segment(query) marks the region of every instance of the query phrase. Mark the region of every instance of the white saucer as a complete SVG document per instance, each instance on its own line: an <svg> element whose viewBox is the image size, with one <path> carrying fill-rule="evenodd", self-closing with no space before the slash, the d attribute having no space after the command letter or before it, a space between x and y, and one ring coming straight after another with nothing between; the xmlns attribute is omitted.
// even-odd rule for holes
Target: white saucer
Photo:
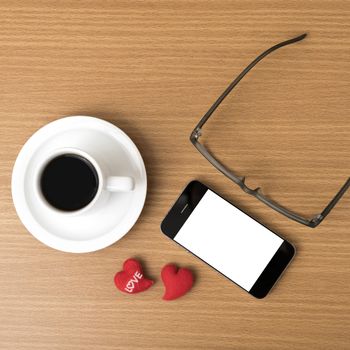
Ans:
<svg viewBox="0 0 350 350"><path fill-rule="evenodd" d="M21 150L14 165L12 176L12 197L18 215L24 225L32 235L45 244L61 251L78 253L95 251L106 247L117 241L129 231L138 219L144 205L147 189L147 183L145 167L141 156L136 146L126 134L118 128L110 123L97 118L82 116L75 116L60 119L45 125L30 137ZM43 156L48 150L63 147L76 147L92 154L96 149L96 144L108 159L117 159L116 164L109 164L114 176L132 176L135 181L135 191L124 193L112 193L103 208L91 214L88 212L75 216L48 210L40 202L34 191L33 175L36 164L42 160Z"/></svg>

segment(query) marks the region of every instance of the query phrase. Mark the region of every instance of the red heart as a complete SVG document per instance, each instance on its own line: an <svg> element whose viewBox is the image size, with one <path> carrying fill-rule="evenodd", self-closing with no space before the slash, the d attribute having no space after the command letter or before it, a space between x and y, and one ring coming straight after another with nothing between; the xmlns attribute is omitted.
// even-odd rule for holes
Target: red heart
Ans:
<svg viewBox="0 0 350 350"><path fill-rule="evenodd" d="M173 300L178 298L182 296L188 292L192 287L194 282L194 278L192 273L189 269L183 268L178 269L176 265L170 264L164 266L161 272L161 277L165 286L165 292L163 296L163 300Z"/></svg>
<svg viewBox="0 0 350 350"><path fill-rule="evenodd" d="M141 264L135 259L129 259L124 262L123 266L123 270L117 273L114 278L114 282L117 288L121 291L130 294L141 292L146 290L154 283L153 280L148 279L144 277L142 270Z"/></svg>

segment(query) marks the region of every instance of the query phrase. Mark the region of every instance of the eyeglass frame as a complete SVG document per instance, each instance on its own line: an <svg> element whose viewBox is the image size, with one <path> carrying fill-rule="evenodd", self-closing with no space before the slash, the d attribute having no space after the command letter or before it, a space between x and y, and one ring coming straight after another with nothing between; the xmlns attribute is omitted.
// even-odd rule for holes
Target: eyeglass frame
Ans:
<svg viewBox="0 0 350 350"><path fill-rule="evenodd" d="M250 70L261 60L272 52L284 46L303 40L307 36L307 32L303 34L288 40L279 43L266 50L254 59L230 84L214 103L201 119L192 132L189 139L196 148L213 166L241 188L246 193L255 197L271 208L283 215L299 223L307 226L313 228L317 227L325 218L343 196L350 186L350 176L338 192L323 210L321 213L315 215L310 219L302 216L286 208L264 195L259 187L253 189L248 187L245 183L246 177L237 176L234 172L230 170L213 156L199 141L200 136L202 136L202 129L205 124L213 113L233 89Z"/></svg>

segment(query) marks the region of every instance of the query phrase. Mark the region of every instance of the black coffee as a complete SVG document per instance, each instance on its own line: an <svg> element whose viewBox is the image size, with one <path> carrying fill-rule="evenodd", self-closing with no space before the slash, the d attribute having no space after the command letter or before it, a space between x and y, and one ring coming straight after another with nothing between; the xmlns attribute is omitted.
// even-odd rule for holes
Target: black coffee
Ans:
<svg viewBox="0 0 350 350"><path fill-rule="evenodd" d="M49 204L58 209L65 211L73 211L81 209L90 203L96 195L98 188L98 176L94 167L88 160L81 156L73 154L64 154L53 159L46 165L41 176L40 184L42 193Z"/></svg>

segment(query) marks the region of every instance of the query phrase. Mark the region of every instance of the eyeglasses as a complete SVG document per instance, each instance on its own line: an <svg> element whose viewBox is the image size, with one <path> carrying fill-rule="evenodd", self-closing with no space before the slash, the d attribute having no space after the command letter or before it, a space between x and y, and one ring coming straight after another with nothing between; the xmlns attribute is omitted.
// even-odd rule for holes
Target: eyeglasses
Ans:
<svg viewBox="0 0 350 350"><path fill-rule="evenodd" d="M238 176L219 161L206 149L204 145L199 142L199 139L202 134L202 128L217 108L233 89L250 70L261 60L272 52L284 46L303 40L307 35L306 33L296 37L282 42L273 46L265 51L252 61L231 83L205 114L199 122L191 134L190 139L193 144L197 149L212 165L235 183L245 192L255 197L273 209L291 219L297 222L313 228L319 225L329 213L341 198L350 186L350 176L339 191L324 209L321 213L316 215L310 219L304 217L282 206L264 195L259 187L254 189L248 187L245 183L245 177Z"/></svg>

